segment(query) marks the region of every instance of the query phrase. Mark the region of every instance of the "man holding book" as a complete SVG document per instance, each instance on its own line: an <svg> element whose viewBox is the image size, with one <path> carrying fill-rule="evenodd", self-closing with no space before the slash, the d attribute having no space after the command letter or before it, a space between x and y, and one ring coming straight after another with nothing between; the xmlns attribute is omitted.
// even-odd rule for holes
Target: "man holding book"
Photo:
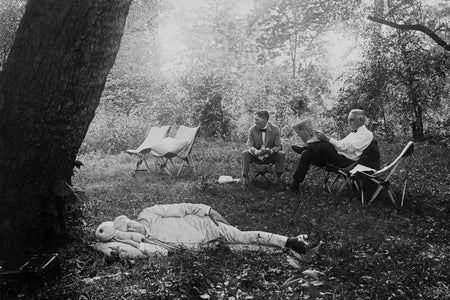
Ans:
<svg viewBox="0 0 450 300"><path fill-rule="evenodd" d="M248 150L244 150L242 154L242 168L243 184L246 188L248 184L249 163L256 161L267 163L275 162L275 177L274 184L280 184L280 177L284 170L284 166L285 154L282 150L281 140L280 137L281 135L279 127L267 121L269 118L269 113L263 109L255 113L255 124L250 128L246 145Z"/></svg>
<svg viewBox="0 0 450 300"><path fill-rule="evenodd" d="M322 167L329 163L341 168L346 167L359 159L362 153L369 145L373 139L373 133L367 129L365 125L366 119L366 115L364 111L359 109L352 109L348 116L348 123L351 131L343 140L338 140L331 138L320 132L316 131L315 136L318 141L309 143L307 147L302 148L293 146L294 151L301 153L299 164L293 177L293 181L290 187L290 191L298 191L300 183L302 183L309 169L311 164L317 165Z"/></svg>

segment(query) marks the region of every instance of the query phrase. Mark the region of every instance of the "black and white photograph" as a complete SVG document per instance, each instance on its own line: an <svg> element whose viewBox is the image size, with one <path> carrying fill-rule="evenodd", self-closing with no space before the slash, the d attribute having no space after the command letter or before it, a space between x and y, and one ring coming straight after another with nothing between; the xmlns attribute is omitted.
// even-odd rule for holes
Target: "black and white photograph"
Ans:
<svg viewBox="0 0 450 300"><path fill-rule="evenodd" d="M293 300L297 299L366 300L450 299L450 0L0 0L0 299L130 299Z"/></svg>

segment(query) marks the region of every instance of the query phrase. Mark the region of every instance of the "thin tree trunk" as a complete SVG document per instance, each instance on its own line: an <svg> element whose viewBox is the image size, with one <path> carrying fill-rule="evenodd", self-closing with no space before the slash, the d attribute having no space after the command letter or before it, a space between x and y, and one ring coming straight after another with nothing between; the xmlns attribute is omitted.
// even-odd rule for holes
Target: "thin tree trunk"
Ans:
<svg viewBox="0 0 450 300"><path fill-rule="evenodd" d="M414 110L415 120L412 124L412 128L413 138L414 141L419 141L424 139L423 122L423 110L421 106L417 104L416 103Z"/></svg>
<svg viewBox="0 0 450 300"><path fill-rule="evenodd" d="M29 0L8 59L0 78L0 233L0 260L4 260L8 263L14 263L12 259L20 260L29 249L30 244L40 244L42 217L46 209L54 199L51 195L53 184L60 179L70 182L75 157L93 118L108 74L114 62L120 43L131 0Z"/></svg>

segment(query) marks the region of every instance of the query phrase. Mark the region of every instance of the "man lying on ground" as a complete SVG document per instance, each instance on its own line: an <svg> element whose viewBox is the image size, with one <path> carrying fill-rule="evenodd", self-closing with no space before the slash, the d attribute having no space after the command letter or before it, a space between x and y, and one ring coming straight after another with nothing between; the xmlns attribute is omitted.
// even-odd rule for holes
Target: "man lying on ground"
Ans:
<svg viewBox="0 0 450 300"><path fill-rule="evenodd" d="M118 217L112 222L104 222L97 229L95 234L98 241L95 248L109 256L114 252L123 257L134 258L155 255L167 255L170 251L183 248L192 249L198 249L220 239L231 245L252 245L279 248L289 248L301 254L305 253L310 244L305 241L306 234L293 237L289 237L261 231L242 231L231 225L217 212L207 205L202 204L180 203L178 204L156 205L143 210L135 221L130 219L123 215Z"/></svg>

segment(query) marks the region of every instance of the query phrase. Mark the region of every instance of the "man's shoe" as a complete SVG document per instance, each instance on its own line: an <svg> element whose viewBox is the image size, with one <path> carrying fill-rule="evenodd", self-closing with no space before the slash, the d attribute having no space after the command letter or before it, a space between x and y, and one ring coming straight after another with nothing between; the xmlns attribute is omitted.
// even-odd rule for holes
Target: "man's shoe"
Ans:
<svg viewBox="0 0 450 300"><path fill-rule="evenodd" d="M296 145L292 145L291 147L293 151L299 154L300 154L307 149L308 149L308 146L302 147Z"/></svg>
<svg viewBox="0 0 450 300"><path fill-rule="evenodd" d="M309 248L309 243L305 240L307 237L307 235L298 235L300 236L292 237L288 238L288 240L286 243L286 247L291 249L296 252L300 254L305 254Z"/></svg>

